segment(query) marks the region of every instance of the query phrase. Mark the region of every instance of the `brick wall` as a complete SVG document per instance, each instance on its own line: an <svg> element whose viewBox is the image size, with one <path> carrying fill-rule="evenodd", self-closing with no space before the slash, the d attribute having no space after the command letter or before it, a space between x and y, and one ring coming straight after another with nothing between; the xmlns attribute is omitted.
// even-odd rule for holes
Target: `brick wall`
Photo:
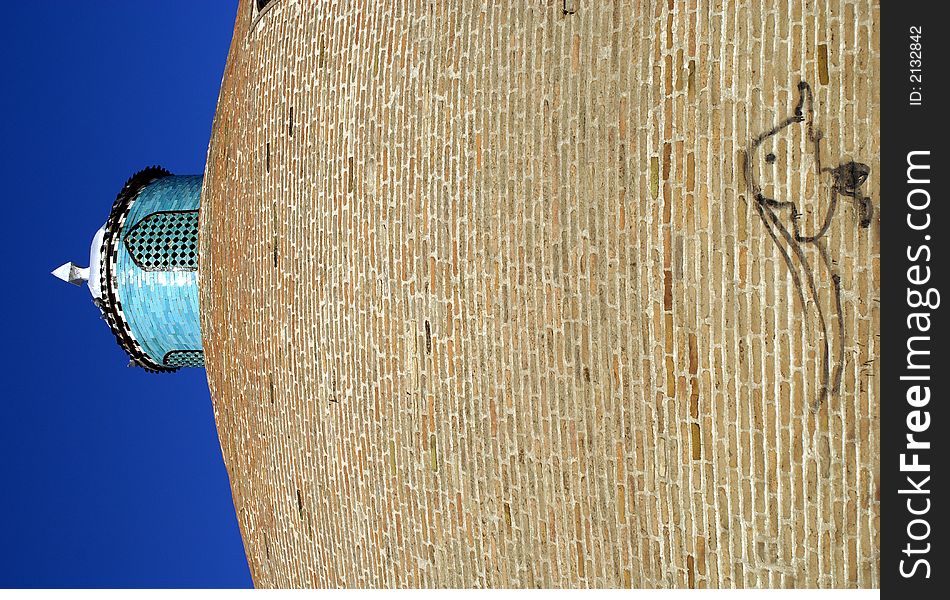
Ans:
<svg viewBox="0 0 950 600"><path fill-rule="evenodd" d="M879 9L876 3L833 1L766 9L767 2L608 3L589 0L534 2L363 2L274 0L262 14L242 0L215 121L202 201L200 282L207 368L221 441L254 581L259 586L419 586L870 587L878 585L879 285ZM857 203L843 194L825 232L820 231L836 183L815 161L818 144L822 168L857 161L871 168L863 190L876 209L865 229ZM803 79L814 93L797 121L771 136L762 136L794 115ZM782 235L794 225L823 235L807 244ZM757 200L755 193L796 204L801 216ZM839 371L841 387L824 395L821 383Z"/></svg>

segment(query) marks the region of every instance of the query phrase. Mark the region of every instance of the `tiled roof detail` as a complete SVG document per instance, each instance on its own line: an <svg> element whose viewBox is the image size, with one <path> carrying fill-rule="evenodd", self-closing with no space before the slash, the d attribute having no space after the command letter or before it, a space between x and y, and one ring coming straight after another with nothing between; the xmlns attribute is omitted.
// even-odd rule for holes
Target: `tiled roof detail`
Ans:
<svg viewBox="0 0 950 600"><path fill-rule="evenodd" d="M169 372L177 369L170 369L155 361L145 353L131 332L120 301L115 278L115 265L119 248L118 237L133 202L144 187L159 179L170 175L170 172L159 166L152 166L136 173L128 180L118 194L106 223L101 250L103 261L100 284L102 296L96 303L120 346L130 357L134 364L148 371L155 372Z"/></svg>
<svg viewBox="0 0 950 600"><path fill-rule="evenodd" d="M140 221L126 234L124 241L126 248L135 264L145 271L197 271L197 240L198 210L189 211L169 211L153 213Z"/></svg>
<svg viewBox="0 0 950 600"><path fill-rule="evenodd" d="M185 367L204 367L204 355L202 350L177 350L166 353L163 362L166 366L174 368Z"/></svg>
<svg viewBox="0 0 950 600"><path fill-rule="evenodd" d="M102 245L103 265L101 275L102 298L97 302L119 344L130 356L134 364L152 372L172 372L183 366L198 366L195 359L166 361L168 354L176 352L201 352L201 339L198 318L197 275L197 221L202 177L198 176L173 176L161 167L151 167L138 173L127 182L118 196L106 224Z"/></svg>

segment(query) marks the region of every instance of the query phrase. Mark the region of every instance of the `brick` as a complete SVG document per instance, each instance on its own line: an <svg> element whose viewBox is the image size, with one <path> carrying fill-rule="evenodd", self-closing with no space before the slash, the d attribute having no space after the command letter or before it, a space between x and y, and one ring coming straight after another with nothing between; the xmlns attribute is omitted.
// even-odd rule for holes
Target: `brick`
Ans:
<svg viewBox="0 0 950 600"><path fill-rule="evenodd" d="M221 444L254 583L261 587L743 587L878 587L880 506L872 491L879 466L878 292L880 285L878 220L861 230L847 210L838 213L828 239L848 297L842 388L817 407L822 336L812 301L804 312L779 245L770 238L741 165L752 139L789 115L803 77L811 84L824 161L861 160L872 168L865 193L879 206L879 9L871 0L770 5L736 1L714 11L690 2L592 2L500 3L367 2L274 0L262 14L241 0L215 119L200 214L200 301L207 369ZM777 161L770 169L772 192L802 199L805 224L814 222L820 177L811 169ZM776 140L775 155L802 155L799 131ZM828 304L830 288L823 282L818 302Z"/></svg>

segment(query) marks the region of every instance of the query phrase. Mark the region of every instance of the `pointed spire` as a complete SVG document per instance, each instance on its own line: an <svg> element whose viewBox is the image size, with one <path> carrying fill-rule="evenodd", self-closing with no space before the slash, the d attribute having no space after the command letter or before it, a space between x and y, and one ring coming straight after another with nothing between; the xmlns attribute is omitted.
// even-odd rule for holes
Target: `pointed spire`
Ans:
<svg viewBox="0 0 950 600"><path fill-rule="evenodd" d="M51 272L52 275L66 282L79 286L87 282L89 277L89 268L83 268L78 266L72 262L67 262Z"/></svg>

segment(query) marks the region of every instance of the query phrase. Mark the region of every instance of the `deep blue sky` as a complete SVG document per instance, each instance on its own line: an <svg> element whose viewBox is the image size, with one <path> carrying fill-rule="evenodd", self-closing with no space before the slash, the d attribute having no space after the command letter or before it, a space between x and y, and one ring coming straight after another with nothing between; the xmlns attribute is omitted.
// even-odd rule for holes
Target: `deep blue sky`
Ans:
<svg viewBox="0 0 950 600"><path fill-rule="evenodd" d="M173 375L154 375L126 367L127 359L98 315L87 290L56 281L48 272L68 259L86 265L91 236L104 221L116 194L129 176L147 165L160 164L178 175L203 173L214 110L233 27L236 3L222 0L125 0L82 2L46 1L6 3L2 47L2 194L8 240L3 245L6 336L2 358L6 375L0 408L0 587L247 587L251 584L217 437L204 369L189 369Z"/></svg>

